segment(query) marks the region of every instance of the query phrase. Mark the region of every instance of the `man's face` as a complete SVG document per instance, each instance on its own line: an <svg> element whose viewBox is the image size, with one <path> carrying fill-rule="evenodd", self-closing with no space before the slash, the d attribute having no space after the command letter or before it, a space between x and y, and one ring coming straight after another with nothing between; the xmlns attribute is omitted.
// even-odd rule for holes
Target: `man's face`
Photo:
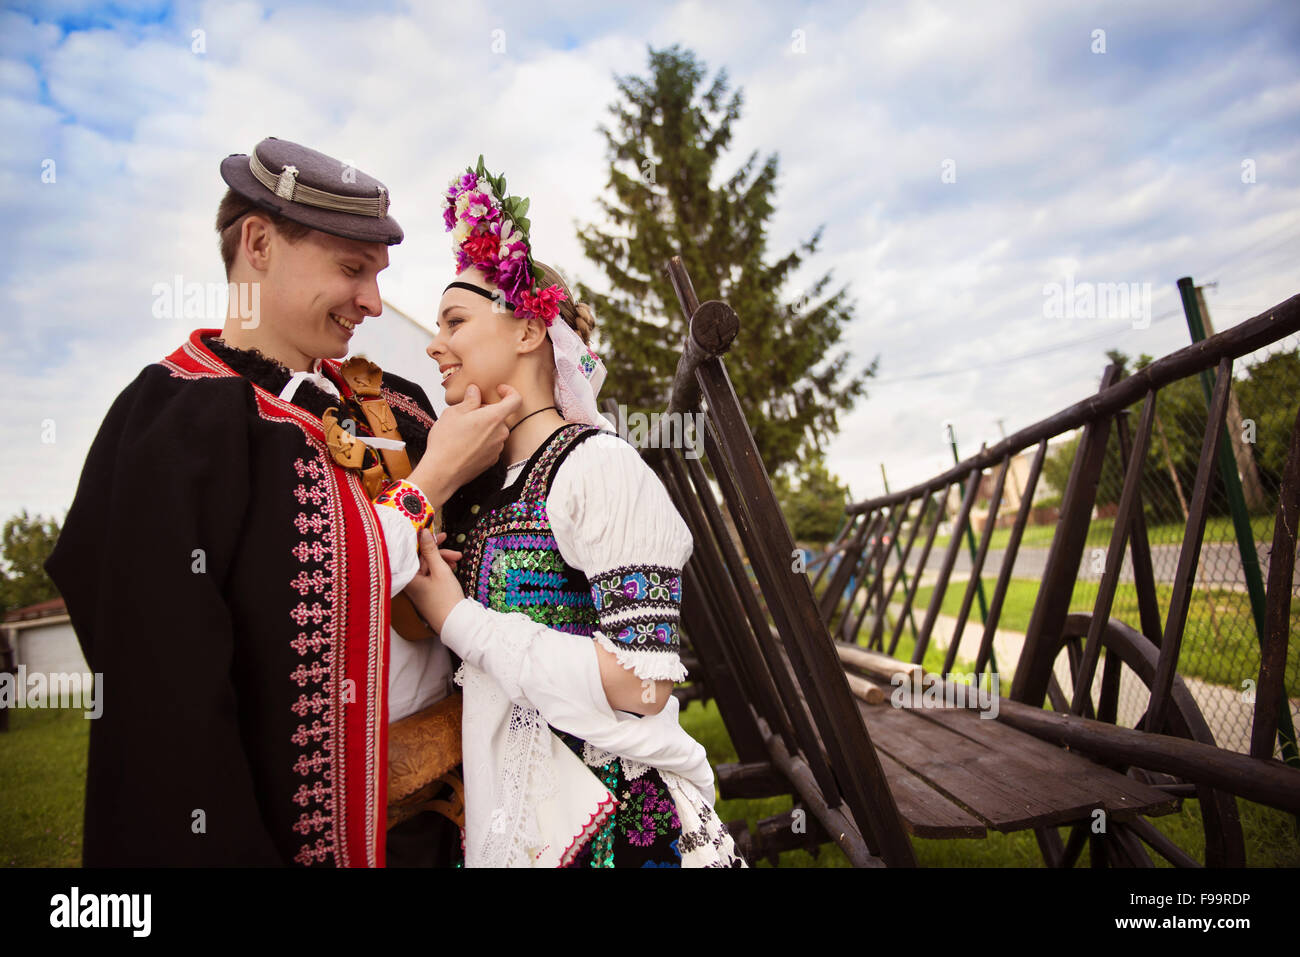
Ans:
<svg viewBox="0 0 1300 957"><path fill-rule="evenodd" d="M386 244L361 242L313 230L297 242L290 242L273 230L268 268L263 278L262 301L265 312L274 319L276 337L311 359L346 357L354 331L366 316L378 316L383 310L376 275L390 264Z"/></svg>

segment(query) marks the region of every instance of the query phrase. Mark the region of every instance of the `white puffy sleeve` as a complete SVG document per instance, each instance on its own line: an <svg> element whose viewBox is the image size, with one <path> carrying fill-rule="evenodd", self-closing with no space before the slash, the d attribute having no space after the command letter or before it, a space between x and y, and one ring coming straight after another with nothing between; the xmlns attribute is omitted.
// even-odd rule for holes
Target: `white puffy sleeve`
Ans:
<svg viewBox="0 0 1300 957"><path fill-rule="evenodd" d="M641 679L682 681L687 673L681 660L679 630L683 568L693 549L691 534L660 479L628 442L614 435L597 435L575 446L559 465L547 499L547 513L561 557L588 577L600 622L594 638Z"/></svg>
<svg viewBox="0 0 1300 957"><path fill-rule="evenodd" d="M419 560L417 532L411 521L400 512L392 508L376 507L376 513L383 531L384 544L388 553L391 575L390 597L394 597L406 588L419 570Z"/></svg>

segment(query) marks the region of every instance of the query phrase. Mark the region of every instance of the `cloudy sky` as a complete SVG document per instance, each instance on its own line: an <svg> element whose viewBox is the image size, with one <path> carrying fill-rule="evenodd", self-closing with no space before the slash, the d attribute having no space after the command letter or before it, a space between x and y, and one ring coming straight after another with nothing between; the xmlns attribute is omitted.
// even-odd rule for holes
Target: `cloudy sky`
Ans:
<svg viewBox="0 0 1300 957"><path fill-rule="evenodd" d="M726 173L755 149L780 155L778 206L770 234L773 257L825 225L822 251L790 291L829 268L854 291L858 314L845 343L862 364L879 354L878 378L831 445L830 464L860 498L880 493L882 461L895 489L950 465L942 427L951 420L964 453L1028 424L1093 391L1108 348L1160 356L1188 342L1174 283L1182 275L1219 283L1207 301L1220 331L1300 291L1300 7L1293 2L1056 4L1009 1L994 3L550 3L541 19L532 3L115 3L6 4L0 15L0 243L0 372L19 405L0 425L0 518L23 508L61 516L71 501L84 456L110 402L146 364L172 351L201 320L154 315L158 283L224 281L211 220L223 190L218 161L271 135L311 145L384 179L408 239L393 251L380 288L395 309L364 325L354 342L386 366L440 390L420 350L451 266L438 203L447 178L482 152L531 203L535 247L570 275L598 285L601 277L579 252L574 224L594 221L607 163L598 127L615 97L614 74L645 73L648 47L686 46L744 90L745 106ZM1049 316L1045 287L1134 282L1151 296L1146 315Z"/></svg>

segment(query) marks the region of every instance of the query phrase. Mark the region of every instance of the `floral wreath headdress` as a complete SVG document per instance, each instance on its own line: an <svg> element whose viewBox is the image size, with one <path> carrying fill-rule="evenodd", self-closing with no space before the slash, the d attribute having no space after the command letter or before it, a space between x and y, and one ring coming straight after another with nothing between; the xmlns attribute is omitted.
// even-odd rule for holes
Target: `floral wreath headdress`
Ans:
<svg viewBox="0 0 1300 957"><path fill-rule="evenodd" d="M474 267L500 290L508 308L519 318L538 318L544 322L553 345L557 373L555 393L558 406L566 417L613 430L609 420L598 412L595 400L607 373L603 361L565 321L555 323L560 303L568 298L559 283L542 287L543 273L533 260L529 238L528 198L507 196L505 175L491 176L480 154L477 165L452 179L445 195L444 223L451 234L457 274ZM458 280L447 287L463 287L495 300L490 291Z"/></svg>
<svg viewBox="0 0 1300 957"><path fill-rule="evenodd" d="M451 233L458 273L473 266L499 288L515 315L522 318L540 318L549 327L559 312L559 303L568 298L558 283L541 288L543 274L532 258L528 232L530 225L526 215L530 202L527 198L506 196L506 183L504 175L494 177L487 172L481 154L476 168L468 167L465 173L453 179L447 191L443 222Z"/></svg>

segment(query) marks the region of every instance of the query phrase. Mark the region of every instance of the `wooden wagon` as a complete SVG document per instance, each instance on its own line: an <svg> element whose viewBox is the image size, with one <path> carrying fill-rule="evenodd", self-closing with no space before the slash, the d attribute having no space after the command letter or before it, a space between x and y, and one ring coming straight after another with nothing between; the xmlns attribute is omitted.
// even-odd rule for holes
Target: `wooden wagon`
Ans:
<svg viewBox="0 0 1300 957"><path fill-rule="evenodd" d="M796 811L761 821L752 834L740 821L738 840L753 857L834 841L855 866L915 865L911 836L953 839L1032 829L1048 866L1073 866L1086 844L1092 866L1152 866L1154 854L1178 866L1245 864L1237 796L1300 815L1300 769L1272 757L1278 734L1294 748L1284 683L1300 497L1300 414L1295 421L1278 502L1250 755L1220 748L1176 669L1206 519L1209 482L1219 452L1233 360L1300 329L1300 296L1117 382L1118 368L1108 367L1097 394L1017 433L925 483L851 507L840 536L809 574L802 562L726 371L723 356L741 327L735 312L722 301L699 302L679 258L667 266L689 329L666 413L705 412L704 460L655 435L641 453L662 479L694 534L695 550L684 572L683 628L692 655L692 679L716 701L740 761L718 768L723 799L794 795ZM953 671L1013 455L1036 450L982 631L973 633L977 674L992 664L993 640L1049 438L1082 427L1082 434L1014 681L997 699L996 718L942 676ZM1178 379L1210 370L1214 376L1209 414L1167 617L1159 615L1141 503L1141 473L1159 389ZM1117 429L1127 464L1111 543L1091 614L1069 614L1110 429ZM984 529L941 675L916 675L933 632L984 469L998 469ZM926 568L946 502L954 490L960 505L910 662L893 658L905 617L912 619L919 575L898 591L909 556L919 544L919 568ZM1196 797L1205 836L1202 860L1175 844L1150 822ZM1112 617L1112 604L1126 550L1139 598L1140 629ZM1118 725L1116 706L1122 675L1150 689L1147 710L1131 729ZM1142 399L1144 411L1131 431L1124 410ZM1068 658L1070 679L1063 688L1054 666ZM886 611L901 593L901 607L890 630Z"/></svg>

